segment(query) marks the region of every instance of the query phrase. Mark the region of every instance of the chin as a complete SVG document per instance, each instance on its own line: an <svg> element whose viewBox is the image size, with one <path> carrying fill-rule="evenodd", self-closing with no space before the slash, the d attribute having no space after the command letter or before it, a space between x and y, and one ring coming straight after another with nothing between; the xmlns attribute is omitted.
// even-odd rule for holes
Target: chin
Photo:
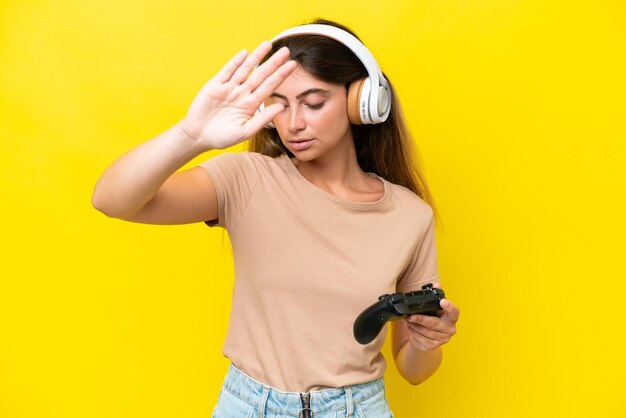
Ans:
<svg viewBox="0 0 626 418"><path fill-rule="evenodd" d="M296 151L290 150L291 154L297 159L300 161L310 161L316 158L318 156L310 152L307 152L307 150L301 151Z"/></svg>

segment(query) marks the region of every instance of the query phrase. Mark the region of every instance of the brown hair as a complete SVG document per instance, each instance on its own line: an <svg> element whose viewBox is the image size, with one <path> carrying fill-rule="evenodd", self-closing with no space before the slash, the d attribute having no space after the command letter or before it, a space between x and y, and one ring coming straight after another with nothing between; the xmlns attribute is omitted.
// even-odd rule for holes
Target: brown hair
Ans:
<svg viewBox="0 0 626 418"><path fill-rule="evenodd" d="M391 89L392 107L388 118L384 123L363 125L351 125L359 165L364 172L372 172L393 183L404 186L413 191L432 208L436 219L440 218L418 162L417 148L407 128L397 95L388 77L383 73L389 82ZM348 89L350 83L368 76L366 68L355 54L343 44L327 37L316 35L299 35L275 41L267 58L283 46L288 46L290 53L290 59L295 60L303 69L324 82L343 85ZM286 152L290 157L294 156L283 144L276 130L263 128L248 142L248 149L274 158ZM323 19L315 19L310 24L324 24L337 27L357 37L349 28L335 22Z"/></svg>

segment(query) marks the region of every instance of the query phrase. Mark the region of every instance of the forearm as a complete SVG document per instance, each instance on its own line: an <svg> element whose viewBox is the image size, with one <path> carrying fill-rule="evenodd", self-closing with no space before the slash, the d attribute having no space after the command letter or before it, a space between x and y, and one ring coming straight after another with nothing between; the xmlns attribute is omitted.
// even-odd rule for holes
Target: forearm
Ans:
<svg viewBox="0 0 626 418"><path fill-rule="evenodd" d="M413 385L420 384L431 376L438 368L442 360L442 350L440 346L434 350L425 352L417 350L407 341L398 353L395 359L396 366L399 372L407 381Z"/></svg>
<svg viewBox="0 0 626 418"><path fill-rule="evenodd" d="M95 208L108 215L114 217L136 213L147 203L152 199L168 177L185 164L203 152L208 150L200 148L195 140L187 136L182 130L179 122L158 136L147 142L141 144L120 157L105 170L96 184L92 198L92 202Z"/></svg>

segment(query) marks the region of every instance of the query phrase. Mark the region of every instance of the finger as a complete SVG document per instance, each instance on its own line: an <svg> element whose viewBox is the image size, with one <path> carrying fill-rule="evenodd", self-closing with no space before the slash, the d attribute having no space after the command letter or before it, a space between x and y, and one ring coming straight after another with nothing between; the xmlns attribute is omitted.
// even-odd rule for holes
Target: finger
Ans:
<svg viewBox="0 0 626 418"><path fill-rule="evenodd" d="M412 323L419 324L428 328L433 329L439 329L441 326L442 319L438 317L434 316L425 315L419 314L410 315L407 319L407 323Z"/></svg>
<svg viewBox="0 0 626 418"><path fill-rule="evenodd" d="M420 331L421 335L426 335L430 337L439 341L443 341L447 342L457 332L456 327L454 323L446 322L442 321L442 327L433 328L416 323L412 322L407 322L407 326L412 330Z"/></svg>
<svg viewBox="0 0 626 418"><path fill-rule="evenodd" d="M452 335L448 333L445 333L430 329L426 327L416 324L409 324L408 326L411 331L424 337L428 339L441 342L445 342L449 341Z"/></svg>
<svg viewBox="0 0 626 418"><path fill-rule="evenodd" d="M417 324L432 330L442 332L446 334L453 334L456 332L456 328L455 323L435 316L431 316L423 315L415 314L417 315L412 315L407 318L408 324Z"/></svg>
<svg viewBox="0 0 626 418"><path fill-rule="evenodd" d="M447 299L440 300L440 305L443 309L443 313L442 317L445 317L447 320L455 322L457 321L460 315L460 309Z"/></svg>
<svg viewBox="0 0 626 418"><path fill-rule="evenodd" d="M230 80L240 85L249 76L251 71L270 50L271 50L272 46L271 42L267 41L262 41L259 45L245 60L236 70Z"/></svg>
<svg viewBox="0 0 626 418"><path fill-rule="evenodd" d="M223 83L228 81L232 76L235 71L241 64L244 60L247 55L247 51L248 50L244 49L238 53L218 72L214 78L214 80Z"/></svg>
<svg viewBox="0 0 626 418"><path fill-rule="evenodd" d="M282 65L266 79L261 84L253 93L254 97L259 103L268 98L282 83L297 67L297 61L288 61Z"/></svg>
<svg viewBox="0 0 626 418"><path fill-rule="evenodd" d="M257 113L250 119L245 123L244 128L244 137L249 138L257 132L273 119L279 113L284 109L284 105L280 103L275 103L265 107L261 112Z"/></svg>
<svg viewBox="0 0 626 418"><path fill-rule="evenodd" d="M280 67L289 59L289 51L287 47L282 47L266 61L252 72L246 81L246 85L249 87L250 91L256 90L260 84L273 74Z"/></svg>

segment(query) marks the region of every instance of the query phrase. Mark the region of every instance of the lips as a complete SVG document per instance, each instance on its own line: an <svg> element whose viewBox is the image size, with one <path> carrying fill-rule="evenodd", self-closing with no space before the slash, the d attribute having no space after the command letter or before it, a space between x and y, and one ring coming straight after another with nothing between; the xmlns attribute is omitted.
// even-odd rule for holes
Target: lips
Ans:
<svg viewBox="0 0 626 418"><path fill-rule="evenodd" d="M313 139L293 139L288 141L291 145L291 147L295 150L302 150L307 148L314 142Z"/></svg>

